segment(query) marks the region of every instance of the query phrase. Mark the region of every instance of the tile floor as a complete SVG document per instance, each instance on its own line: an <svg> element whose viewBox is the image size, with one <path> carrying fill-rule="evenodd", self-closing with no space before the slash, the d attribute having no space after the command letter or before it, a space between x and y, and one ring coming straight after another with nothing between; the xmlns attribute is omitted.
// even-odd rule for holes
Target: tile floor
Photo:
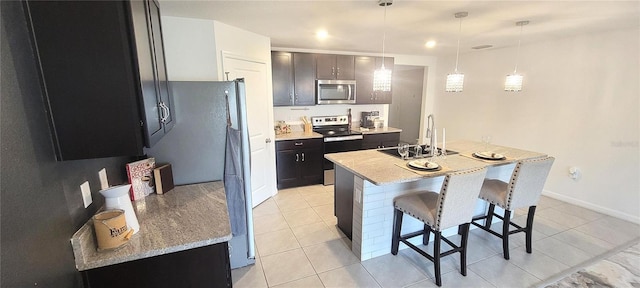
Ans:
<svg viewBox="0 0 640 288"><path fill-rule="evenodd" d="M316 185L282 190L275 196L254 208L254 225L257 256L255 265L232 270L233 287L435 287L432 263L410 249L401 250L397 257L390 254L361 262L350 250L350 241L336 226L336 219L333 214L333 186ZM545 280L563 273L572 273L579 265L640 237L640 226L577 206L543 196L536 211L533 239L533 254L526 254L524 247L524 234L520 233L510 237L511 259L507 261L502 258L501 240L479 229L471 230L468 244L467 277L459 273L459 253L442 258L442 277L443 287L527 287L541 285ZM513 221L523 225L526 219L526 210L518 210ZM492 226L499 230L501 223L496 223ZM459 242L459 236L449 238Z"/></svg>

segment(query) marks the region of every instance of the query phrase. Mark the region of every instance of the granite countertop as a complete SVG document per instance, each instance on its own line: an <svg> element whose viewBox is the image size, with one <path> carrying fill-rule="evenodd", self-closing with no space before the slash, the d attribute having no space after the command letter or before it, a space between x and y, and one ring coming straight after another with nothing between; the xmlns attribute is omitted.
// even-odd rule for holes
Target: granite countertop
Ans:
<svg viewBox="0 0 640 288"><path fill-rule="evenodd" d="M464 170L479 167L504 165L512 163L525 159L543 157L547 154L528 151L496 145L489 145L489 150L505 155L507 159L497 161L481 160L471 156L472 152L484 151L484 143L460 140L447 142L447 150L459 152L459 154L449 155L444 159L439 159L438 163L444 168L439 171L432 172L416 171L405 167L408 161L372 149L348 152L326 154L325 158L360 177L376 185L382 185L415 181L427 177L437 177L453 171Z"/></svg>
<svg viewBox="0 0 640 288"><path fill-rule="evenodd" d="M380 134L385 133L402 132L402 129L392 127L374 128L369 128L366 130L367 128L364 128L365 130L361 130L364 129L361 127L356 127L358 128L353 128L352 131L358 132L364 134Z"/></svg>
<svg viewBox="0 0 640 288"><path fill-rule="evenodd" d="M292 140L306 139L319 138L323 138L323 135L315 132L307 133L309 132L297 131L292 131L292 133L291 133L276 135L275 141Z"/></svg>
<svg viewBox="0 0 640 288"><path fill-rule="evenodd" d="M140 231L131 237L130 241L122 247L113 251L97 252L97 244L91 219L73 235L71 239L77 269L81 271L190 249L229 241L232 237L224 187L221 181L207 183L177 186L171 191L162 195L153 194L132 203L140 225Z"/></svg>

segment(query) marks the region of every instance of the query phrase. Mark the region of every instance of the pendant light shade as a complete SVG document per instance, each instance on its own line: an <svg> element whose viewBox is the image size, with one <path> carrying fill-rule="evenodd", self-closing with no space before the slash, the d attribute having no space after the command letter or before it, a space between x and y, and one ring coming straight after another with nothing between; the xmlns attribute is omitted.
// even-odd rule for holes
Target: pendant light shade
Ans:
<svg viewBox="0 0 640 288"><path fill-rule="evenodd" d="M392 5L392 0L379 0L378 2L379 6L385 7L384 11L383 34L382 59L382 63L381 68L374 71L373 80L373 90L386 92L391 91L391 84L392 70L386 69L384 65L385 55L386 27L386 7Z"/></svg>
<svg viewBox="0 0 640 288"><path fill-rule="evenodd" d="M460 73L459 74L456 69L456 72L448 75L447 77L445 91L448 92L462 92L463 90L464 74Z"/></svg>
<svg viewBox="0 0 640 288"><path fill-rule="evenodd" d="M390 91L391 89L391 81L392 71L384 67L383 63L381 68L374 71L373 90L376 91Z"/></svg>
<svg viewBox="0 0 640 288"><path fill-rule="evenodd" d="M448 75L445 86L445 92L462 92L463 90L464 78L464 74L458 72L458 63L459 57L460 39L462 18L467 17L469 12L459 12L454 14L455 18L460 19L458 38L456 57L456 64L455 68L454 73Z"/></svg>
<svg viewBox="0 0 640 288"><path fill-rule="evenodd" d="M507 75L505 82L505 91L518 92L522 90L523 80L523 75L517 74L517 70L519 54L523 26L529 24L529 21L520 21L516 22L516 26L520 26L520 36L519 36L517 52L516 57L516 62L513 74Z"/></svg>
<svg viewBox="0 0 640 288"><path fill-rule="evenodd" d="M510 91L517 92L522 90L523 76L518 74L509 74L511 75L507 75L505 82L505 91Z"/></svg>

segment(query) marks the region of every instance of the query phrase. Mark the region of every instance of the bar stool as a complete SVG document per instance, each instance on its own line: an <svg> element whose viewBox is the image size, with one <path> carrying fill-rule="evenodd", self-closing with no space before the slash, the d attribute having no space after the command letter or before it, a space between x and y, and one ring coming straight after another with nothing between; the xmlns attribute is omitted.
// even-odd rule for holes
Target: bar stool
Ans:
<svg viewBox="0 0 640 288"><path fill-rule="evenodd" d="M440 258L460 251L461 274L466 276L466 253L469 225L486 172L486 168L478 168L446 174L440 193L429 191L424 191L417 193L400 196L394 199L394 226L393 231L391 253L397 255L400 241L434 263L436 285L441 286ZM404 212L424 223L424 229L404 235L400 235ZM435 234L433 257L407 240L423 234L423 245L428 244L431 232ZM457 225L463 232L460 247L441 235L443 230ZM441 254L440 250L441 239L453 248Z"/></svg>
<svg viewBox="0 0 640 288"><path fill-rule="evenodd" d="M481 189L479 197L490 204L486 215L474 217L472 224L502 239L503 245L503 253L504 259L509 259L509 235L521 232L525 232L526 238L526 253L532 253L532 229L535 210L548 175L555 158L551 157L540 158L520 161L516 164L509 183L504 182L496 179L485 179ZM510 221L511 213L517 208L529 207L527 216L526 227L522 227ZM502 230L501 234L490 229L492 220L494 216L503 220ZM504 209L504 216L497 215L494 211L496 205ZM475 221L485 219L484 226ZM510 226L516 227L516 230L510 230Z"/></svg>

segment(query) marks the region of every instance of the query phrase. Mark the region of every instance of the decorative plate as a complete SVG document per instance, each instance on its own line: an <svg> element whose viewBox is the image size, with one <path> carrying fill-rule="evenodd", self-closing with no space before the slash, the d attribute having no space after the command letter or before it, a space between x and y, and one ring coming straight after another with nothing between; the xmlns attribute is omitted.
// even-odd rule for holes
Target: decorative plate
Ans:
<svg viewBox="0 0 640 288"><path fill-rule="evenodd" d="M506 158L504 155L498 153L488 152L474 152L473 155L475 157L488 160L502 160Z"/></svg>
<svg viewBox="0 0 640 288"><path fill-rule="evenodd" d="M419 160L414 160L407 163L407 166L410 168L423 170L432 171L437 171L441 169L440 165L434 162L430 162L430 161L423 159Z"/></svg>

